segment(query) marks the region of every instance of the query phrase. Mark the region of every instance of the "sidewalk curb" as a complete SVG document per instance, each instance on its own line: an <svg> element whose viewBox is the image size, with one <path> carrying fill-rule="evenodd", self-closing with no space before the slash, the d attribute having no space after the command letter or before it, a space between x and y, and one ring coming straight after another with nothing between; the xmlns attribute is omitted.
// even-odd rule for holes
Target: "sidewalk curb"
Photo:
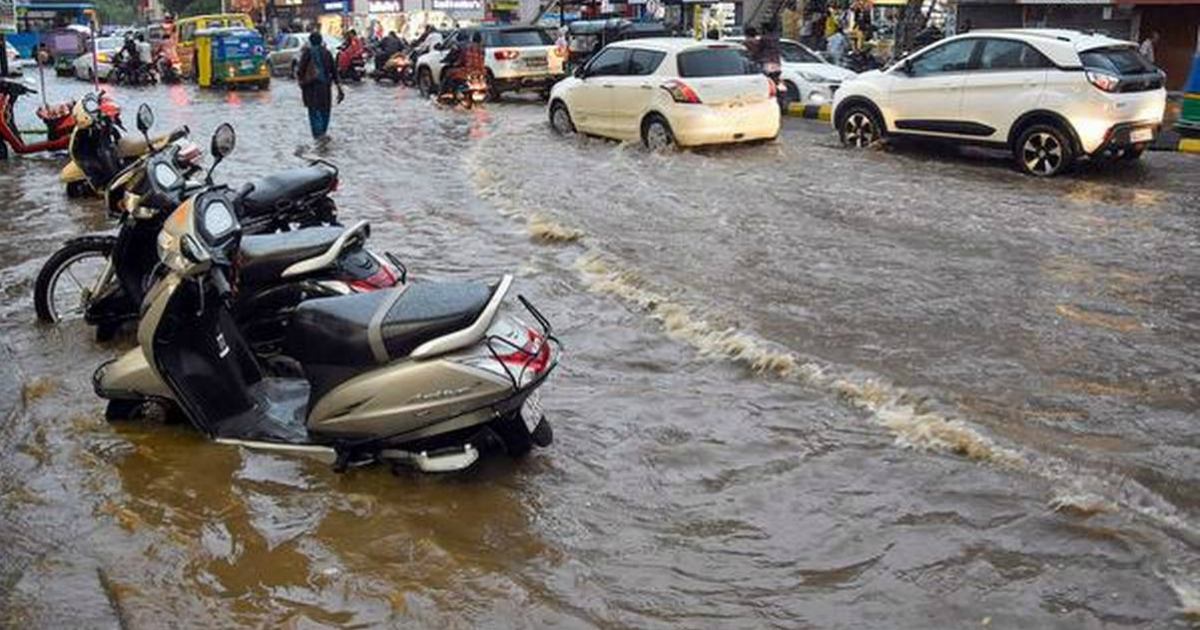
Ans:
<svg viewBox="0 0 1200 630"><path fill-rule="evenodd" d="M794 117L819 120L827 122L831 120L831 113L832 107L829 105L803 105L794 103L789 105L786 115Z"/></svg>

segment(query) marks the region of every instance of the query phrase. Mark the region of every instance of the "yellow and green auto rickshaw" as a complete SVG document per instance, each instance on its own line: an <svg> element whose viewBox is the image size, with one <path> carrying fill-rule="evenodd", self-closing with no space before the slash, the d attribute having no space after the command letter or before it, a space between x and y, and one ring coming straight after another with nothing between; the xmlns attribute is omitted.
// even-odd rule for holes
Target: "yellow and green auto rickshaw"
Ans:
<svg viewBox="0 0 1200 630"><path fill-rule="evenodd" d="M193 67L193 76L199 86L204 87L250 85L265 89L269 86L270 76L264 40L258 31L241 27L198 30L194 38L195 43Z"/></svg>

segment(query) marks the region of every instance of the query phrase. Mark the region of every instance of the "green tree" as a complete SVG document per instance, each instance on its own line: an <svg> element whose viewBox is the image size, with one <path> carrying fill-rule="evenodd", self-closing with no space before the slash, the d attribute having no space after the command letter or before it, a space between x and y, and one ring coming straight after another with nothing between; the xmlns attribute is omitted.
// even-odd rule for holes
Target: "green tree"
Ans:
<svg viewBox="0 0 1200 630"><path fill-rule="evenodd" d="M221 4L221 0L162 0L162 4L165 10L178 17L216 13L220 12Z"/></svg>

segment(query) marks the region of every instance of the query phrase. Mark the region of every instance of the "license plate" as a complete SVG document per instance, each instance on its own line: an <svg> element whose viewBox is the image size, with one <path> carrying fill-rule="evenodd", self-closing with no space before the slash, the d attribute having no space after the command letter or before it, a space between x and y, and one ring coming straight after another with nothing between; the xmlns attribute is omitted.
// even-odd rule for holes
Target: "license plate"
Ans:
<svg viewBox="0 0 1200 630"><path fill-rule="evenodd" d="M540 393L535 391L526 399L522 406L521 414L528 431L532 434L545 415L541 405L540 397Z"/></svg>
<svg viewBox="0 0 1200 630"><path fill-rule="evenodd" d="M1134 129L1130 135L1130 141L1133 143L1147 142L1153 139L1153 130L1149 128Z"/></svg>
<svg viewBox="0 0 1200 630"><path fill-rule="evenodd" d="M523 60L526 67L548 67L548 57L528 57Z"/></svg>
<svg viewBox="0 0 1200 630"><path fill-rule="evenodd" d="M254 68L254 62L250 60L245 60L240 63L240 69L246 70Z"/></svg>

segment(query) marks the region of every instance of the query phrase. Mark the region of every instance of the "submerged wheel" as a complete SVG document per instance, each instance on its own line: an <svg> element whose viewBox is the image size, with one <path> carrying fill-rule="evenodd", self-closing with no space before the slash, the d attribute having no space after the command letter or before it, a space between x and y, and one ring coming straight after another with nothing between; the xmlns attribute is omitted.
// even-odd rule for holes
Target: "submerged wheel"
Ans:
<svg viewBox="0 0 1200 630"><path fill-rule="evenodd" d="M92 298L91 294L106 266L116 241L114 237L88 237L70 241L51 256L42 267L36 279L34 297L36 314L39 320L45 323L56 323L82 317Z"/></svg>
<svg viewBox="0 0 1200 630"><path fill-rule="evenodd" d="M417 86L419 91L422 96L427 97L433 93L433 83L431 71L427 68L421 68L418 73Z"/></svg>
<svg viewBox="0 0 1200 630"><path fill-rule="evenodd" d="M553 130L560 135L570 135L576 132L571 116L565 103L556 100L550 107L549 118L550 123Z"/></svg>
<svg viewBox="0 0 1200 630"><path fill-rule="evenodd" d="M105 417L107 421L112 422L135 419L139 416L145 403L137 400L110 400L106 406Z"/></svg>
<svg viewBox="0 0 1200 630"><path fill-rule="evenodd" d="M1121 152L1120 157L1121 160L1131 162L1139 160L1146 151L1146 146L1142 145L1125 149Z"/></svg>
<svg viewBox="0 0 1200 630"><path fill-rule="evenodd" d="M856 148L865 148L882 139L882 127L876 116L869 108L859 105L854 105L844 115L838 127L839 135L842 143L846 146Z"/></svg>
<svg viewBox="0 0 1200 630"><path fill-rule="evenodd" d="M66 186L66 191L68 198L80 198L88 195L90 189L88 183L83 180L78 180L76 181L68 182Z"/></svg>
<svg viewBox="0 0 1200 630"><path fill-rule="evenodd" d="M502 442L508 455L514 458L519 458L527 454L531 449L534 442L518 411L494 422L492 428Z"/></svg>
<svg viewBox="0 0 1200 630"><path fill-rule="evenodd" d="M676 142L669 124L662 116L656 114L649 116L643 125L642 138L644 146L652 152L664 152L675 148Z"/></svg>
<svg viewBox="0 0 1200 630"><path fill-rule="evenodd" d="M1058 127L1042 124L1038 124L1030 127L1021 133L1014 147L1014 156L1023 172L1040 177L1051 177L1059 174L1069 168L1074 159L1073 149L1067 136Z"/></svg>

